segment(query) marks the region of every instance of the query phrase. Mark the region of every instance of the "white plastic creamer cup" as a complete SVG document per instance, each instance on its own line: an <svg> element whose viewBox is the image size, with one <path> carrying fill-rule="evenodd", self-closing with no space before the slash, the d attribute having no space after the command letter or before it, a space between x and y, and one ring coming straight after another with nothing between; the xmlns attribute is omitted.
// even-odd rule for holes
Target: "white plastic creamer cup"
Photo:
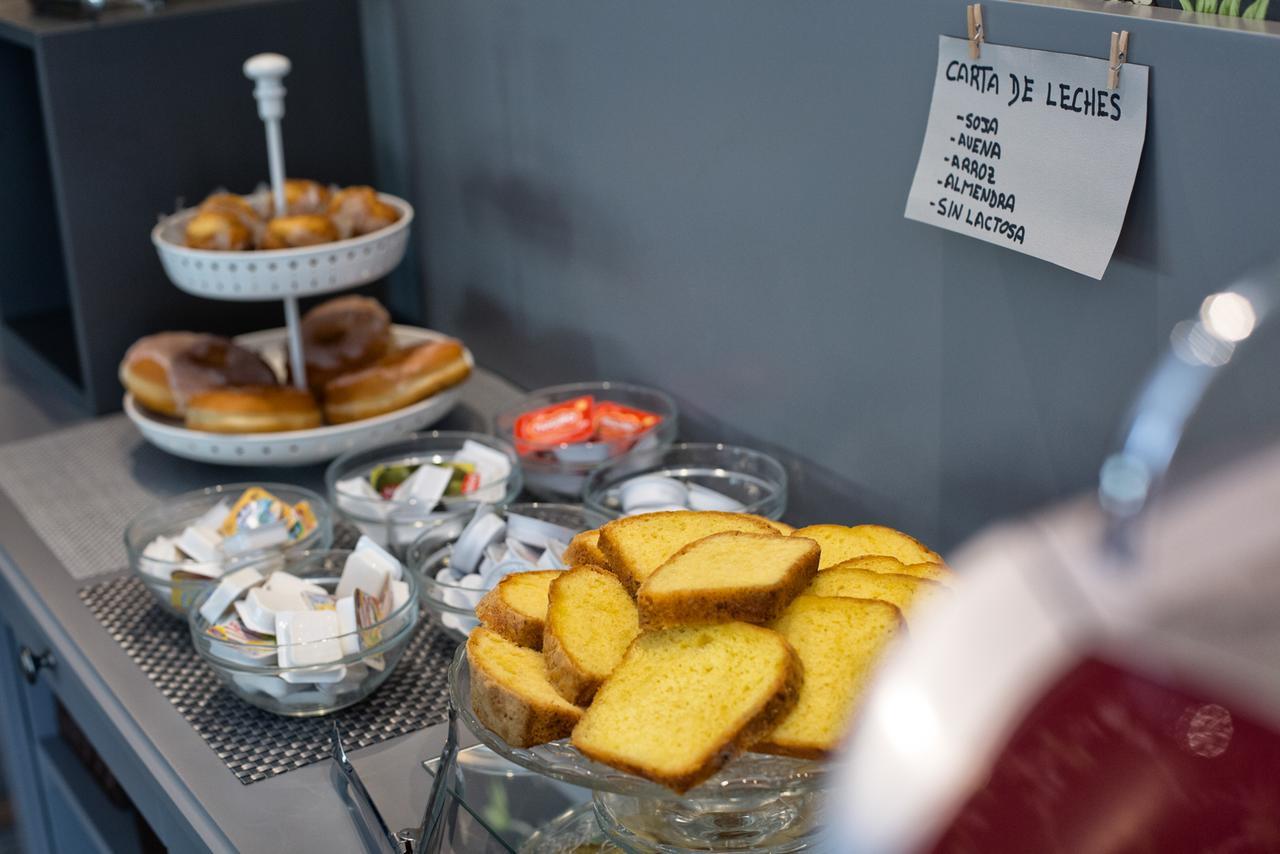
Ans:
<svg viewBox="0 0 1280 854"><path fill-rule="evenodd" d="M627 480L618 487L619 500L625 514L632 514L640 507L678 506L683 510L688 504L690 488L684 483L673 478L657 475L643 475Z"/></svg>
<svg viewBox="0 0 1280 854"><path fill-rule="evenodd" d="M455 542L450 560L450 566L465 575L473 573L477 570L485 550L490 544L503 538L506 532L507 524L490 508L482 506Z"/></svg>

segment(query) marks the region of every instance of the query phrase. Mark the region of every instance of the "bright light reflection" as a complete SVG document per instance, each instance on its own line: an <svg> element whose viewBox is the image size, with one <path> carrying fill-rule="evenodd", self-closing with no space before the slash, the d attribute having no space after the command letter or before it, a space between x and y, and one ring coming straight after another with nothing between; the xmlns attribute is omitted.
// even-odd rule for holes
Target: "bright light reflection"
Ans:
<svg viewBox="0 0 1280 854"><path fill-rule="evenodd" d="M1237 293L1229 292L1222 292L1208 296L1201 306L1201 320L1210 333L1222 340L1235 343L1246 339L1254 330L1257 320L1254 308L1247 298Z"/></svg>
<svg viewBox="0 0 1280 854"><path fill-rule="evenodd" d="M932 705L926 696L916 687L899 682L889 682L884 684L876 705L878 728L904 758L919 759L929 756L936 756L936 752L942 747L940 722Z"/></svg>
<svg viewBox="0 0 1280 854"><path fill-rule="evenodd" d="M1172 349L1177 357L1188 364L1212 367L1219 367L1229 362L1234 350L1235 344L1220 337L1209 330L1203 322L1186 320L1176 325L1170 335Z"/></svg>

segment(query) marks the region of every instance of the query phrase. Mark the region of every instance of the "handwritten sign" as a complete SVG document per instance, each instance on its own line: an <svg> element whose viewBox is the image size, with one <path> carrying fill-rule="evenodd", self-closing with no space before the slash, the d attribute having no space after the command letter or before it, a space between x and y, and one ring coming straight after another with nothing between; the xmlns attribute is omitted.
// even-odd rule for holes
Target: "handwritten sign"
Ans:
<svg viewBox="0 0 1280 854"><path fill-rule="evenodd" d="M905 216L1034 256L1100 280L1114 251L1127 207L1146 134L1148 67L1131 64L1122 66L1118 90L1107 90L1107 60L983 43L980 60L969 59L967 39L940 37L937 69L927 129Z"/></svg>

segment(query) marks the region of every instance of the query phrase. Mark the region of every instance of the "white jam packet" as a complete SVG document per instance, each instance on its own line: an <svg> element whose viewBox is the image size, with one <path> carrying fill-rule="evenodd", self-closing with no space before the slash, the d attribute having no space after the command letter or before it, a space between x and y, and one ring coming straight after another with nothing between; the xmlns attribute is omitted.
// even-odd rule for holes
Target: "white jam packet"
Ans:
<svg viewBox="0 0 1280 854"><path fill-rule="evenodd" d="M365 476L360 476L340 480L335 483L335 491L340 494L373 501L381 501L382 497Z"/></svg>
<svg viewBox="0 0 1280 854"><path fill-rule="evenodd" d="M175 544L181 551L197 562L208 563L216 563L221 561L223 557L221 549L222 537L216 530L205 526L189 525L178 537Z"/></svg>
<svg viewBox="0 0 1280 854"><path fill-rule="evenodd" d="M290 683L328 683L341 681L346 672L345 666L321 667L343 659L343 649L339 640L340 624L336 611L294 611L276 613L276 629L279 663L282 668L313 668L308 670L280 673L281 678Z"/></svg>
<svg viewBox="0 0 1280 854"><path fill-rule="evenodd" d="M395 613L409 601L409 586L407 582L397 580L390 583L391 598L392 602L391 608L391 612Z"/></svg>
<svg viewBox="0 0 1280 854"><path fill-rule="evenodd" d="M344 656L351 656L357 654L360 650L360 639L357 633L359 628L354 595L341 598L336 601L336 612L339 622L340 640Z"/></svg>
<svg viewBox="0 0 1280 854"><path fill-rule="evenodd" d="M289 538L289 533L284 521L277 521L255 528L242 530L224 539L221 544L224 553L230 556L236 556L251 552L267 549L286 543Z"/></svg>
<svg viewBox="0 0 1280 854"><path fill-rule="evenodd" d="M277 699L283 698L290 690L289 684L275 676L231 672L231 679L244 691L262 693Z"/></svg>
<svg viewBox="0 0 1280 854"><path fill-rule="evenodd" d="M380 544L366 536L362 536L357 542L354 552L366 555L375 563L383 567L391 579L398 580L403 577L403 564Z"/></svg>
<svg viewBox="0 0 1280 854"><path fill-rule="evenodd" d="M262 634L273 634L275 630L276 613L287 611L298 611L307 609L307 603L300 591L270 590L264 587L258 587L249 590L244 598L235 602L234 606L244 625L252 631Z"/></svg>
<svg viewBox="0 0 1280 854"><path fill-rule="evenodd" d="M465 462L473 464L480 481L480 488L468 495L471 499L489 503L501 501L505 495L505 482L512 470L511 460L506 454L476 441L467 439L453 458L455 462Z"/></svg>
<svg viewBox="0 0 1280 854"><path fill-rule="evenodd" d="M434 509L444 495L453 474L452 469L428 463L422 465L394 490L393 501L403 502L414 501L419 512L426 513Z"/></svg>
<svg viewBox="0 0 1280 854"><path fill-rule="evenodd" d="M177 567L173 565L179 563L183 559L176 547L174 540L163 536L158 536L144 548L139 564L140 570L146 574L164 580L169 580L172 572Z"/></svg>
<svg viewBox="0 0 1280 854"><path fill-rule="evenodd" d="M209 595L199 610L199 615L209 623L216 623L231 604L248 590L264 580L262 575L254 567L247 567L222 577L218 585Z"/></svg>
<svg viewBox="0 0 1280 854"><path fill-rule="evenodd" d="M362 536L357 543L355 550L348 557L334 595L338 600L352 595L356 589L360 589L373 596L381 596L388 580L399 580L403 575L403 566L399 560L367 536Z"/></svg>
<svg viewBox="0 0 1280 854"><path fill-rule="evenodd" d="M217 531L231 513L231 504L224 498L190 524L196 527L202 527Z"/></svg>
<svg viewBox="0 0 1280 854"><path fill-rule="evenodd" d="M300 595L306 592L323 594L328 592L323 587L319 585L285 571L276 571L269 575L263 585L266 590L292 592Z"/></svg>

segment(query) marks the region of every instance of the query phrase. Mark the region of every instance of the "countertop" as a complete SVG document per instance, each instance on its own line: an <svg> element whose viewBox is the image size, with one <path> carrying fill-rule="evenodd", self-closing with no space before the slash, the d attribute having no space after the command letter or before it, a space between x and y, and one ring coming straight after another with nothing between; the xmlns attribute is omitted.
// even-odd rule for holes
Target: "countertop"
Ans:
<svg viewBox="0 0 1280 854"><path fill-rule="evenodd" d="M76 593L85 583L76 581L32 529L9 495L0 491L0 612L8 622L46 637L57 665L46 677L148 821L171 850L303 852L364 850L360 836L331 778L331 762L320 762L249 785L240 782L90 613ZM420 763L438 755L444 739L444 726L436 726L353 752L353 761L391 828L417 826L431 782ZM190 488L260 476L261 472L185 463L180 465L139 438L133 452L103 464L119 467L122 477L144 478L163 466L166 487L177 477ZM460 405L439 427L483 429L491 413L517 396L519 390L486 371L478 371L464 389ZM7 441L33 431L22 427L35 421L38 431L77 420L73 413L40 408L18 377L0 365L0 413L9 398L33 412L31 420L0 419L0 439ZM272 477L317 486L323 467L269 470ZM77 423L67 429L92 430L123 415Z"/></svg>

